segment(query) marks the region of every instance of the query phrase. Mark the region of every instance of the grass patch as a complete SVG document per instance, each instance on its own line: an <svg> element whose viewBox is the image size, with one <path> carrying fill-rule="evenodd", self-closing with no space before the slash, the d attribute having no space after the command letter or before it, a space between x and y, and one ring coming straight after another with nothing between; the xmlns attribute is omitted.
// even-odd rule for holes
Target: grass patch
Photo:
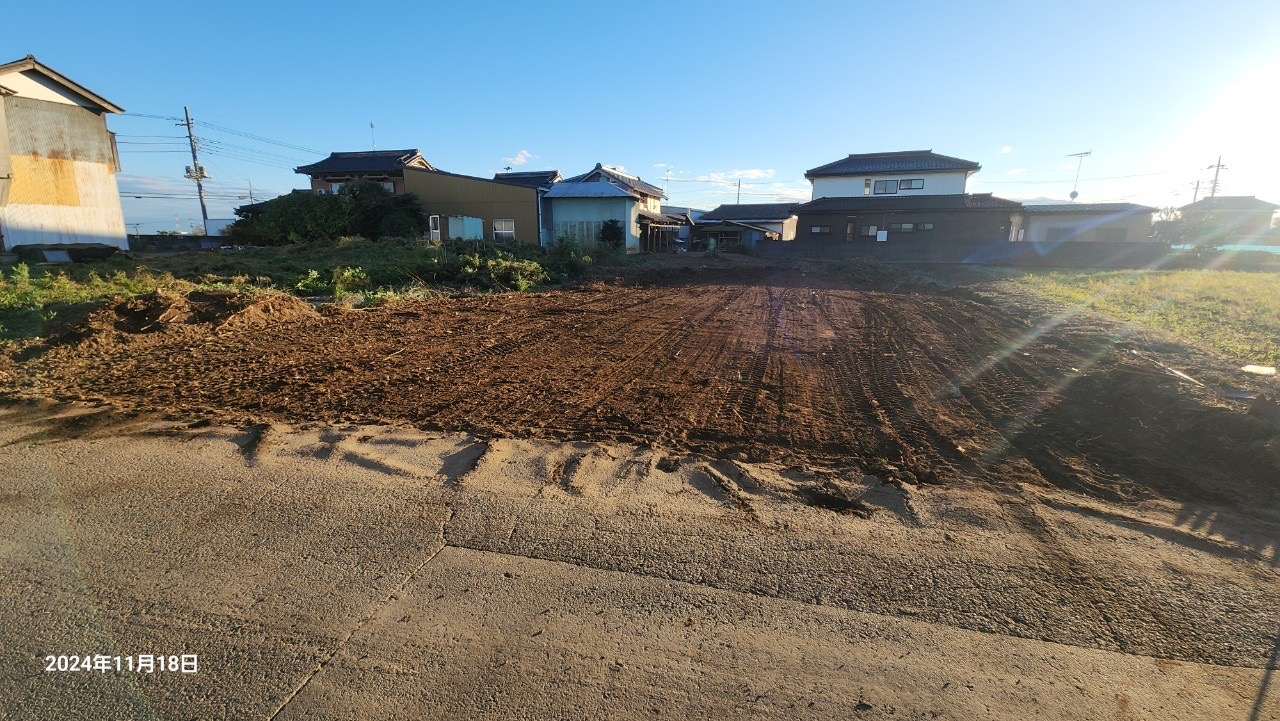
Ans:
<svg viewBox="0 0 1280 721"><path fill-rule="evenodd" d="M583 247L568 241L548 249L526 245L496 247L491 244L452 241L436 246L392 239L373 242L360 238L344 238L333 243L257 248L231 253L200 252L134 257L119 255L97 262L68 264L52 270L34 269L20 263L7 271L0 270L0 340L39 336L48 320L76 306L167 289L183 292L195 289L277 290L303 296L331 296L346 305L382 304L402 297L415 298L430 295L429 288L448 287L492 291L523 291L580 277L593 262Z"/></svg>
<svg viewBox="0 0 1280 721"><path fill-rule="evenodd" d="M1244 363L1280 365L1280 273L1198 270L1071 272L1030 273L1016 281L1050 299L1167 332L1181 340Z"/></svg>

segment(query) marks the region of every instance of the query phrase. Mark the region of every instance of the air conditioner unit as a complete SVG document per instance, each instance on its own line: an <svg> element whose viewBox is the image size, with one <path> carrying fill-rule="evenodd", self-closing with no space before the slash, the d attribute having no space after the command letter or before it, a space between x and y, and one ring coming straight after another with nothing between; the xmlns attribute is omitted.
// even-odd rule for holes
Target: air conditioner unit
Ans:
<svg viewBox="0 0 1280 721"><path fill-rule="evenodd" d="M329 193L326 189L320 188L322 189L316 189L314 192L319 195L325 195Z"/></svg>

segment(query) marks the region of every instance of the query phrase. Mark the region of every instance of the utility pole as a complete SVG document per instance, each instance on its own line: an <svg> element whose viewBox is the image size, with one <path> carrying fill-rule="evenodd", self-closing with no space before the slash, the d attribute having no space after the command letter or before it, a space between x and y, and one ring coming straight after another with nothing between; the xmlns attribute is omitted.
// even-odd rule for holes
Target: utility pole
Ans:
<svg viewBox="0 0 1280 721"><path fill-rule="evenodd" d="M737 195L736 204L740 204L741 194L741 179L739 178L737 182Z"/></svg>
<svg viewBox="0 0 1280 721"><path fill-rule="evenodd" d="M206 237L208 233L207 225L208 216L203 184L203 180L208 177L203 168L198 162L197 147L193 131L193 126L188 107L184 106L185 123L179 124L186 127L188 134L193 165L187 168L186 177L196 182L202 215L203 225Z"/></svg>
<svg viewBox="0 0 1280 721"><path fill-rule="evenodd" d="M1201 180L1196 180L1195 187L1193 195L1193 204L1198 200L1198 194L1200 187Z"/></svg>
<svg viewBox="0 0 1280 721"><path fill-rule="evenodd" d="M1210 190L1210 197L1216 197L1216 194L1219 188L1219 174L1222 169L1227 169L1227 167L1223 165L1221 156L1219 156L1217 163L1208 167L1208 169L1214 169L1215 173Z"/></svg>
<svg viewBox="0 0 1280 721"><path fill-rule="evenodd" d="M376 152L376 146L375 127L373 122L371 120L370 124L371 138L371 142L372 150Z"/></svg>

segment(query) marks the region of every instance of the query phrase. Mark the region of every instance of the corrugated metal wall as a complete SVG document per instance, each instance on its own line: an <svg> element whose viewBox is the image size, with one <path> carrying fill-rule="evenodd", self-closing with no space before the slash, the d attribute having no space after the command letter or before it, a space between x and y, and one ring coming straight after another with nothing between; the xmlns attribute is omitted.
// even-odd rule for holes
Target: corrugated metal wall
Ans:
<svg viewBox="0 0 1280 721"><path fill-rule="evenodd" d="M0 173L12 175L0 197L0 226L6 249L18 245L49 243L105 243L128 248L115 174L115 156L104 116L86 108L19 97L3 98L3 123L8 148L3 161L9 169Z"/></svg>

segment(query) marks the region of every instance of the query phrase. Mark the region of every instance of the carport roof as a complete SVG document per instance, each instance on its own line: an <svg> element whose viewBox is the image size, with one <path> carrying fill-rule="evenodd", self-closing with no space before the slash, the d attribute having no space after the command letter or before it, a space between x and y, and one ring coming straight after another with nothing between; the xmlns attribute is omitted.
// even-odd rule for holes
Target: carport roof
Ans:
<svg viewBox="0 0 1280 721"><path fill-rule="evenodd" d="M791 216L796 203L765 203L761 204L724 204L703 215L699 220L735 220L739 221L752 220L758 221L769 220L785 220Z"/></svg>
<svg viewBox="0 0 1280 721"><path fill-rule="evenodd" d="M1070 203L1066 204L1032 204L1024 205L1024 212L1038 214L1072 213L1091 214L1127 214L1145 212L1153 212L1157 209L1152 207L1129 203Z"/></svg>

